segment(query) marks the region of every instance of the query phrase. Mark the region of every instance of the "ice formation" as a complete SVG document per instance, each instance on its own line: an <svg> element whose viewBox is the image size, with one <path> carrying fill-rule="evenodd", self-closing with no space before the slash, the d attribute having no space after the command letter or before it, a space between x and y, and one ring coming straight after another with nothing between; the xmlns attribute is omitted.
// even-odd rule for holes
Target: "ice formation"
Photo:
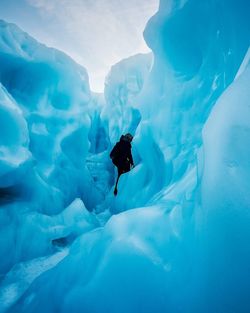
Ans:
<svg viewBox="0 0 250 313"><path fill-rule="evenodd" d="M154 54L153 67L151 55L136 55L113 66L107 78L104 96L90 93L86 71L61 52L43 46L13 25L0 22L0 119L1 125L0 148L0 192L1 196L0 219L1 226L0 253L5 256L0 263L0 271L4 278L0 286L0 309L4 312L86 312L133 313L137 312L248 313L250 309L248 296L250 288L250 252L249 248L250 198L249 188L250 168L249 160L250 134L249 88L250 78L250 5L244 0L214 1L185 0L181 1L161 0L158 12L148 23L143 36ZM118 196L114 198L112 192L114 169L108 157L110 149L121 133L129 131L134 134L133 151L136 167L121 177Z"/></svg>
<svg viewBox="0 0 250 313"><path fill-rule="evenodd" d="M138 54L122 61L112 67L109 74L106 79L104 92L106 101L106 104L102 112L102 116L103 122L107 129L111 143L114 144L122 133L129 132L134 134L141 118L139 110L138 111L137 97L141 90L144 84L144 82L147 78L152 64L152 54ZM109 119L111 115L113 119Z"/></svg>
<svg viewBox="0 0 250 313"><path fill-rule="evenodd" d="M6 256L0 265L0 272L3 273L10 269L15 263L48 253L51 249L51 240L58 238L58 234L51 235L47 234L43 220L49 215L58 214L73 201L77 198L82 198L93 193L93 197L87 197L84 203L88 208L92 208L102 197L96 188L86 165L86 158L89 146L88 135L90 123L90 114L88 108L92 99L86 71L63 53L46 47L37 42L14 25L0 21L0 119L1 125L0 148L0 155L1 233L0 254ZM61 226L69 221L62 221Z"/></svg>

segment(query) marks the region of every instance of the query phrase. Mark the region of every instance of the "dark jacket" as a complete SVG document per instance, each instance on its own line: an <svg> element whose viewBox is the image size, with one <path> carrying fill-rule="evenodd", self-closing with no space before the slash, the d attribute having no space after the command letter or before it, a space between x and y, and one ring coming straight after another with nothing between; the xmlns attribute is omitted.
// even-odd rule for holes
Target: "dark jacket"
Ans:
<svg viewBox="0 0 250 313"><path fill-rule="evenodd" d="M134 164L131 151L131 144L127 139L126 137L122 135L119 142L116 143L110 154L112 161L118 168L125 168L123 167L130 169L130 165L132 165L133 167Z"/></svg>

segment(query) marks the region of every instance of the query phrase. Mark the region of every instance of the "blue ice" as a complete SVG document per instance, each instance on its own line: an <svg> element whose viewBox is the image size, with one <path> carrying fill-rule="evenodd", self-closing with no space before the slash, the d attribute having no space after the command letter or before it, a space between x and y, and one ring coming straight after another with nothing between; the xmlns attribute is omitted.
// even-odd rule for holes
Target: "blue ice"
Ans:
<svg viewBox="0 0 250 313"><path fill-rule="evenodd" d="M149 20L144 33L144 37L153 54L140 54L122 60L111 68L106 80L104 94L94 94L89 87L87 71L62 52L42 45L14 25L0 20L0 255L0 312L43 312L174 313L249 312L250 265L250 195L249 190L250 168L250 87L250 5L244 0L235 1L161 0L158 12ZM116 172L109 158L109 152L122 133L130 131L135 136L132 145L136 167L120 179L118 197L112 196Z"/></svg>

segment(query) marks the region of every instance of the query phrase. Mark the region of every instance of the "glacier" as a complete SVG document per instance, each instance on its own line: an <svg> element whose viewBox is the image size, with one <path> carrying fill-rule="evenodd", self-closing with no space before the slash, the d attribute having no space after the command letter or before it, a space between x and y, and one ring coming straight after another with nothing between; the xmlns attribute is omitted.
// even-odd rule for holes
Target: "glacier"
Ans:
<svg viewBox="0 0 250 313"><path fill-rule="evenodd" d="M193 312L248 313L250 309L249 293L250 287L250 195L249 190L250 168L250 87L250 5L244 0L211 0L204 2L197 0L161 0L158 11L149 21L144 32L144 37L153 54L132 56L112 66L105 82L104 94L96 94L90 90L87 71L64 53L39 43L15 25L0 21L0 235L0 312L52 312L165 313ZM110 150L121 134L129 131L134 134L133 149L135 168L120 178L118 197L113 197L113 187L116 173L109 157Z"/></svg>

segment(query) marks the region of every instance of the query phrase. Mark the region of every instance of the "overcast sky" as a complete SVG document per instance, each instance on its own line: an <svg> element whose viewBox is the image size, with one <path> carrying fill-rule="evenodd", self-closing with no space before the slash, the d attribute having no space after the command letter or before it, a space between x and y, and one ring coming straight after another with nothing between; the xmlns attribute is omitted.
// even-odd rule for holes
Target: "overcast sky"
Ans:
<svg viewBox="0 0 250 313"><path fill-rule="evenodd" d="M85 67L87 68L90 78L91 89L94 91L103 91L104 79L111 65L122 59L137 53L150 51L143 40L143 31L148 20L158 10L159 0L0 0L0 18L9 22L13 22L38 40L48 45L62 50L68 54Z"/></svg>

